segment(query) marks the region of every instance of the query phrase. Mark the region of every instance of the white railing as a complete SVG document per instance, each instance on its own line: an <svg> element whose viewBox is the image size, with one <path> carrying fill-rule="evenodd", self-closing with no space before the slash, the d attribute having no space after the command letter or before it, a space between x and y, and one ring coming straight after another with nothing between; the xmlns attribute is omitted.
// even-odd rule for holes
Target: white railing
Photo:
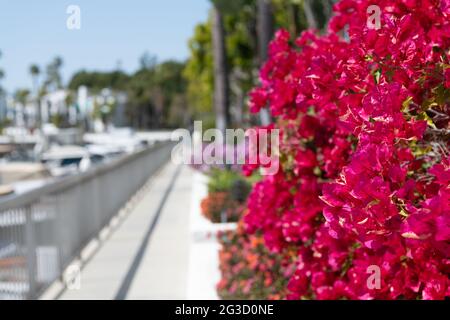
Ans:
<svg viewBox="0 0 450 320"><path fill-rule="evenodd" d="M169 160L173 142L162 142L135 153L99 166L78 175L67 177L25 194L0 201L0 299L35 299L56 280L61 279L63 271L80 255L81 251L110 221L127 202L163 164Z"/></svg>

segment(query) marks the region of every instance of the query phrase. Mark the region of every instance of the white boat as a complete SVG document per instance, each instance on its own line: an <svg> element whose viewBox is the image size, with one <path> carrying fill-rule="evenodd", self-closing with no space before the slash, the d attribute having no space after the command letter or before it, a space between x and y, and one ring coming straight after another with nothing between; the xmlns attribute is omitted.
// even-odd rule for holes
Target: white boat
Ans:
<svg viewBox="0 0 450 320"><path fill-rule="evenodd" d="M58 177L77 173L80 171L85 171L91 165L90 159L90 155L89 151L85 148L80 146L72 145L67 145L65 146L53 146L47 151L43 153L41 157L41 161L50 171L52 175Z"/></svg>
<svg viewBox="0 0 450 320"><path fill-rule="evenodd" d="M141 149L146 145L148 145L148 141L145 139L140 137L133 132L133 130L125 128L120 129L114 129L109 132L105 133L88 133L84 134L83 139L85 143L96 145L101 145L105 147L115 148L115 149L128 154L135 152Z"/></svg>
<svg viewBox="0 0 450 320"><path fill-rule="evenodd" d="M125 153L123 149L117 146L111 145L101 145L92 144L84 146L71 145L59 146L53 146L46 152L42 154L41 161L50 171L53 176L58 177L83 172L95 165L106 162Z"/></svg>

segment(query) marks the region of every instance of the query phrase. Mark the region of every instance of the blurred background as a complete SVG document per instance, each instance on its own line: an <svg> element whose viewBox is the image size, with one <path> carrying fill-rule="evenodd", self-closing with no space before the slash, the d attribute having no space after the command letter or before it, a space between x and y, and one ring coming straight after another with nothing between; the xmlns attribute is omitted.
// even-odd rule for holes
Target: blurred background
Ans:
<svg viewBox="0 0 450 320"><path fill-rule="evenodd" d="M199 206L196 202L201 196L203 180L188 168L174 166L169 160L174 143L170 141L171 133L176 128L192 129L193 120L203 120L203 129L247 128L256 124L270 124L271 118L267 112L251 116L246 103L248 91L258 83L258 72L267 57L268 45L275 31L284 27L294 36L309 28L325 31L331 13L333 0L164 0L137 0L122 2L80 0L76 1L45 0L37 2L0 0L0 299L37 299L47 293L48 297L116 299L135 298L214 298L214 294L199 297L196 292L214 290L214 278L202 290L199 280L188 271L196 268L195 261L209 256L189 246L188 233L192 231L192 218ZM76 287L80 273L85 280L75 295L67 294L68 281ZM196 283L197 289L189 289L189 283Z"/></svg>

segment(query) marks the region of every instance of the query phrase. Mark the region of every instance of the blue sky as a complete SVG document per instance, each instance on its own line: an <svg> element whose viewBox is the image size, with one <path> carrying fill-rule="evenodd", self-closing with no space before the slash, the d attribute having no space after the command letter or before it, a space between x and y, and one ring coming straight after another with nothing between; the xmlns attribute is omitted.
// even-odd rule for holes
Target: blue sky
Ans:
<svg viewBox="0 0 450 320"><path fill-rule="evenodd" d="M62 72L65 82L76 71L81 69L94 70L111 70L116 68L119 61L122 69L128 73L137 69L139 57L146 51L157 56L158 60L174 59L182 60L188 57L187 40L192 36L194 25L207 19L210 0L41 0L37 1L23 0L0 0L0 50L2 54L0 61L0 68L5 71L6 77L0 84L10 92L20 87L31 87L31 81L28 71L30 65L35 62L42 68L58 54L64 61ZM67 30L66 21L69 16L66 12L68 5L78 5L81 10L81 30Z"/></svg>

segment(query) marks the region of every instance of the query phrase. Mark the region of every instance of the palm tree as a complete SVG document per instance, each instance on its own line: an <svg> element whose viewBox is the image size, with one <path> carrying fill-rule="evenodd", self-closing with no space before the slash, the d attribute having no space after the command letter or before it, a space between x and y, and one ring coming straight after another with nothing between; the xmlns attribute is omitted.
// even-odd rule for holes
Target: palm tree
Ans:
<svg viewBox="0 0 450 320"><path fill-rule="evenodd" d="M38 79L40 74L40 68L35 64L34 64L30 66L29 71L32 78L33 86L33 90L35 99L36 117L36 121L37 127L41 127L41 120L40 99L38 83Z"/></svg>
<svg viewBox="0 0 450 320"><path fill-rule="evenodd" d="M258 0L257 5L258 14L257 15L257 28L259 48L259 64L262 65L267 58L268 46L272 37L274 28L273 23L273 14L272 9L271 0Z"/></svg>
<svg viewBox="0 0 450 320"><path fill-rule="evenodd" d="M15 92L14 97L14 99L20 104L23 106L26 106L30 92L28 89L19 89Z"/></svg>
<svg viewBox="0 0 450 320"><path fill-rule="evenodd" d="M3 70L1 68L0 71L0 80L2 80L4 78L5 74ZM0 96L3 92L3 89L0 84ZM0 59L2 55L2 54L1 50L0 53Z"/></svg>
<svg viewBox="0 0 450 320"><path fill-rule="evenodd" d="M3 109L3 112L0 112L0 133L1 131L1 126L3 125L3 121L6 119L2 118L5 116L5 112ZM2 99L5 92L3 88L0 83L0 103L2 103ZM3 77L4 79L4 74L3 70L0 69L0 79L1 81Z"/></svg>
<svg viewBox="0 0 450 320"><path fill-rule="evenodd" d="M26 126L28 125L28 118L25 110L28 100L30 93L31 92L27 89L18 89L14 94L14 100L20 104L22 106L23 118L24 121Z"/></svg>
<svg viewBox="0 0 450 320"><path fill-rule="evenodd" d="M220 131L224 133L230 121L229 102L229 87L228 70L226 53L225 34L223 22L223 13L220 7L223 5L223 1L215 0L211 0L213 5L212 10L212 27L214 71L214 106L216 114L216 126Z"/></svg>
<svg viewBox="0 0 450 320"><path fill-rule="evenodd" d="M3 70L0 69L0 80L1 80L3 79L5 75ZM3 89L1 85L0 86L0 96L3 92Z"/></svg>
<svg viewBox="0 0 450 320"><path fill-rule="evenodd" d="M63 88L62 87L62 79L60 73L60 68L61 68L63 64L63 60L59 57L55 57L53 60L47 67L46 74L47 72L47 78L44 85L47 87L51 86L49 87L54 90Z"/></svg>
<svg viewBox="0 0 450 320"><path fill-rule="evenodd" d="M307 22L309 28L313 29L317 29L319 25L314 13L314 9L312 5L312 0L303 0L303 6Z"/></svg>
<svg viewBox="0 0 450 320"><path fill-rule="evenodd" d="M32 78L33 84L33 88L35 92L37 91L38 83L38 78L40 74L40 68L36 65L34 64L30 66L29 71L30 74Z"/></svg>
<svg viewBox="0 0 450 320"><path fill-rule="evenodd" d="M332 15L333 0L321 0L321 2L323 9L324 17L325 15L325 20L328 22Z"/></svg>
<svg viewBox="0 0 450 320"><path fill-rule="evenodd" d="M258 0L257 5L257 26L258 42L259 46L258 50L259 54L259 66L261 67L267 59L268 55L268 47L273 34L273 14L272 9L271 0ZM267 125L271 122L269 110L263 108L260 112L260 120L262 125Z"/></svg>

